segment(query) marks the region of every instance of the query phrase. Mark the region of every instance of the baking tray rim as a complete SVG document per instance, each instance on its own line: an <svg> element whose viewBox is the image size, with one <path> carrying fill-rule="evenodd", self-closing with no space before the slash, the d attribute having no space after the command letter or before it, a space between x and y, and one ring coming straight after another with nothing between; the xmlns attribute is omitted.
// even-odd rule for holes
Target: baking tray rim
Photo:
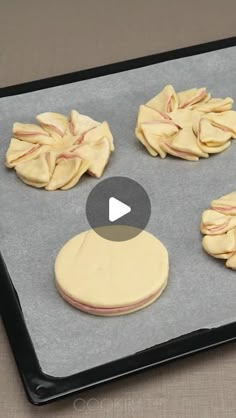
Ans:
<svg viewBox="0 0 236 418"><path fill-rule="evenodd" d="M28 400L34 405L42 405L74 393L78 393L84 390L129 374L133 374L158 365L231 341L236 339L236 322L209 329L201 329L170 340L164 343L156 345L128 356L69 376L57 378L44 373L41 368L28 330L25 322L19 299L3 259L0 253L0 313L23 384ZM236 46L236 36L183 48L142 57L66 74L6 87L0 88L0 98L11 96L63 85L129 70L163 62Z"/></svg>

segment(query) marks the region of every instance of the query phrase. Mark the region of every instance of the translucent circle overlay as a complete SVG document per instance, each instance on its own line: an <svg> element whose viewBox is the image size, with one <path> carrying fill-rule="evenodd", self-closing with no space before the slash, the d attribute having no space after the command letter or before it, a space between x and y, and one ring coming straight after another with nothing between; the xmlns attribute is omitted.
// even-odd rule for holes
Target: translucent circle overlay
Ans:
<svg viewBox="0 0 236 418"><path fill-rule="evenodd" d="M86 205L86 216L91 227L103 238L113 241L125 241L133 238L139 234L143 230L144 230L149 220L151 212L151 203L148 195L144 188L136 181L127 177L117 176L108 178L102 181L93 188L88 197ZM109 199L112 197L131 207L131 211L113 222L109 221Z"/></svg>

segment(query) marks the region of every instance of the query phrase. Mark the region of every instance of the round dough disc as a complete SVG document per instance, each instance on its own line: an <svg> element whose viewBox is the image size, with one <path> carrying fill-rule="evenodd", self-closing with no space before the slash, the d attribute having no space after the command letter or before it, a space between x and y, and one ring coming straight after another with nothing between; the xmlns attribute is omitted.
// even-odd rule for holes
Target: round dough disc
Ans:
<svg viewBox="0 0 236 418"><path fill-rule="evenodd" d="M119 242L106 240L100 236L93 230L88 230L76 236L66 243L57 256L55 264L55 271L56 285L62 297L79 309L98 315L115 315L127 313L139 309L153 302L162 292L167 284L169 267L168 258L168 253L164 245L150 233L143 231L137 236L131 240Z"/></svg>

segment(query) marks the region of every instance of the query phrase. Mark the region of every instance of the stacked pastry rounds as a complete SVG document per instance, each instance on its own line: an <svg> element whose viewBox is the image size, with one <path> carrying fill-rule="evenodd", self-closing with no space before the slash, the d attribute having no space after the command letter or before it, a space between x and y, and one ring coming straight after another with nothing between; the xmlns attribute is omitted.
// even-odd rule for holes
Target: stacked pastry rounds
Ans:
<svg viewBox="0 0 236 418"><path fill-rule="evenodd" d="M10 168L15 168L16 173L23 182L31 186L48 190L53 190L60 189L64 190L69 189L76 185L83 174L86 172L92 176L99 178L101 177L110 157L110 153L114 150L113 139L109 126L106 122L101 123L96 121L85 115L81 114L75 110L72 110L69 117L56 113L49 112L41 114L36 117L40 125L34 124L14 123L13 128L13 135L6 156L6 166Z"/></svg>
<svg viewBox="0 0 236 418"><path fill-rule="evenodd" d="M236 111L232 110L233 99L229 97L223 99L210 97L205 88L195 88L177 93L171 85L167 85L161 92L145 104L140 106L137 121L135 132L136 136L152 156L159 156L164 159L168 154L190 161L196 161L200 158L207 158L211 154L220 153L229 147L231 143L230 140L236 137Z"/></svg>
<svg viewBox="0 0 236 418"><path fill-rule="evenodd" d="M211 208L203 212L200 229L202 233L205 235L202 241L203 247L207 253L214 257L226 260L226 267L236 269L236 192L233 192L211 202Z"/></svg>
<svg viewBox="0 0 236 418"><path fill-rule="evenodd" d="M127 314L143 308L151 304L161 295L167 284L169 267L167 250L159 240L149 233L144 231L131 240L119 242L104 239L93 230L89 230L76 236L66 243L57 256L55 264L55 272L56 286L60 294L68 303L81 310L91 314L105 316L113 316Z"/></svg>

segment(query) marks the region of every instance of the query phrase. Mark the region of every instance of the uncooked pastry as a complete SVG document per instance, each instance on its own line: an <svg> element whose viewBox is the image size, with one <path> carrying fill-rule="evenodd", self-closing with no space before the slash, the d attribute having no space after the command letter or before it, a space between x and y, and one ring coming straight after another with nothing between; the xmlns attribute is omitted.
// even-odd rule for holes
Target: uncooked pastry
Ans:
<svg viewBox="0 0 236 418"><path fill-rule="evenodd" d="M167 284L168 276L168 252L162 243L150 233L143 231L137 236L131 240L119 242L104 239L93 230L89 230L76 236L66 243L57 256L55 266L56 287L63 298L72 305L81 310L95 315L110 316L125 314L138 310L150 304L159 297Z"/></svg>
<svg viewBox="0 0 236 418"><path fill-rule="evenodd" d="M14 123L13 128L13 135L6 156L6 166L10 168L14 168L19 178L28 185L49 190L54 190L59 189L66 190L76 185L82 175L86 172L92 176L100 178L109 159L111 151L114 151L113 138L107 122L100 123L85 115L80 114L76 110L72 110L69 117L56 113L48 112L38 115L36 118L40 125L32 124Z"/></svg>
<svg viewBox="0 0 236 418"><path fill-rule="evenodd" d="M163 159L168 154L187 160L196 161L201 157L206 158L211 154L222 152L230 146L230 140L236 137L236 111L231 110L233 102L232 98L228 97L224 99L212 98L205 88L196 88L176 93L173 86L167 84L162 91L144 105L140 105L135 132L137 138L146 148L153 157L158 155Z"/></svg>
<svg viewBox="0 0 236 418"><path fill-rule="evenodd" d="M226 266L233 269L236 269L236 192L233 192L211 202L211 209L205 210L203 213L200 228L202 233L206 234L203 239L202 242L203 247L207 253L216 258L226 259Z"/></svg>

